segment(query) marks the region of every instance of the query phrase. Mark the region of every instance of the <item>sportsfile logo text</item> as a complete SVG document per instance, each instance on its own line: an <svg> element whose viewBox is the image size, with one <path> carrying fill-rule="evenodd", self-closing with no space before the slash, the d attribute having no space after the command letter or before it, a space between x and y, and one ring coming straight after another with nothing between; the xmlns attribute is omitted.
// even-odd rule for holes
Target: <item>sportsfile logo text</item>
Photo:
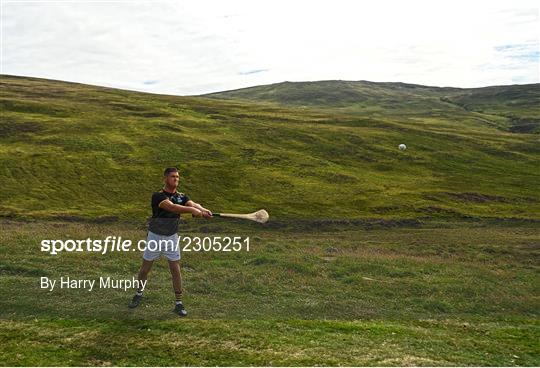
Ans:
<svg viewBox="0 0 540 368"><path fill-rule="evenodd" d="M45 239L40 242L42 252L46 252L52 255L56 255L61 252L91 252L104 254L108 252L120 252L139 251L143 252L147 249L151 251L176 251L179 249L183 252L215 251L228 252L238 252L243 250L250 251L250 238L238 236L191 237L187 236L178 236L178 241L168 240L152 240L140 239L136 243L129 239L124 239L120 236L108 236L104 239L94 239L90 238L82 239Z"/></svg>

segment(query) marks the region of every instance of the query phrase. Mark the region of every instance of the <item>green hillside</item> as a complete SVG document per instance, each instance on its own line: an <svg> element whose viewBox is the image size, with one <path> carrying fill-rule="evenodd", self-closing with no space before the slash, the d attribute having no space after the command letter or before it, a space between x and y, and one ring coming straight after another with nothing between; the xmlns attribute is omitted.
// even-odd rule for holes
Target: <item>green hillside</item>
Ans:
<svg viewBox="0 0 540 368"><path fill-rule="evenodd" d="M401 83L379 83L364 81L329 80L316 82L285 82L206 94L200 96L223 99L239 99L251 101L266 101L291 106L304 106L324 108L326 112L330 108L348 112L356 112L362 115L411 116L429 116L447 119L460 120L473 116L489 124L501 124L502 129L525 133L540 133L540 84L500 86L467 89L457 88L443 88ZM485 115L471 114L467 112L480 112Z"/></svg>
<svg viewBox="0 0 540 368"><path fill-rule="evenodd" d="M162 167L177 164L182 170L181 189L211 209L243 211L266 208L274 220L286 222L290 219L390 219L537 218L540 211L540 188L538 135L513 132L510 115L530 119L538 119L538 85L498 87L470 90L439 88L392 83L326 81L309 83L284 83L210 95L183 97L142 93L56 81L3 75L1 79L0 162L0 216L15 218L108 218L141 219L149 214L149 192L160 188ZM399 143L406 143L409 149L403 152L397 149ZM510 94L513 99L505 104L499 102Z"/></svg>
<svg viewBox="0 0 540 368"><path fill-rule="evenodd" d="M327 80L315 82L285 82L206 94L200 96L224 99L242 99L254 101L268 101L290 105L322 106L327 107L367 106L371 105L391 107L403 107L406 103L425 102L429 104L423 108L441 105L437 98L439 92L454 93L461 90L454 88L440 88L401 83L381 83L362 81Z"/></svg>
<svg viewBox="0 0 540 368"><path fill-rule="evenodd" d="M449 101L457 104L470 111L477 111L483 113L500 115L509 119L510 125L510 131L526 133L540 133L540 84L533 85L518 85L509 87L503 86L499 86L468 90L462 93L456 94L450 97Z"/></svg>

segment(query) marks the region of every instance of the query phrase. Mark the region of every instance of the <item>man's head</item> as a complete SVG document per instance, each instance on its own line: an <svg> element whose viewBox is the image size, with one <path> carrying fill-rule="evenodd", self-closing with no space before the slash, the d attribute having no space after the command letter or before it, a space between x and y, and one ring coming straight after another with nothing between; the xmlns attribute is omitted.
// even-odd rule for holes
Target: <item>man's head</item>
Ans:
<svg viewBox="0 0 540 368"><path fill-rule="evenodd" d="M166 187L172 189L176 189L178 185L179 181L179 172L178 168L174 167L169 167L164 170L164 183Z"/></svg>

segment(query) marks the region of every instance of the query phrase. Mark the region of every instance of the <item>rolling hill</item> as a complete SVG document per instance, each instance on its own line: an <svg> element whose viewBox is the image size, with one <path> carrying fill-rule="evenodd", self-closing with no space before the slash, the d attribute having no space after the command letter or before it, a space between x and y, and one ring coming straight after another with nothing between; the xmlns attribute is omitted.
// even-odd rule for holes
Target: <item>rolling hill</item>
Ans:
<svg viewBox="0 0 540 368"><path fill-rule="evenodd" d="M316 82L285 82L206 94L200 96L211 98L271 102L283 105L317 107L325 109L333 108L341 111L356 112L362 115L406 115L433 116L451 118L464 117L461 111L485 113L484 117L488 122L495 114L495 120L500 121L499 116L506 123L500 126L507 130L525 133L540 133L540 84L517 85L462 89L446 87L442 88L402 83L390 83L382 82L329 80Z"/></svg>
<svg viewBox="0 0 540 368"><path fill-rule="evenodd" d="M523 133L537 131L538 111L538 85L488 87L479 89L440 88L394 83L331 81L296 83L288 82L199 96L174 96L143 93L42 79L2 75L0 103L0 216L10 218L142 219L149 214L149 193L160 188L162 167L176 165L182 169L181 189L214 211L248 211L265 207L276 221L332 219L336 220L389 219L537 219L540 211L540 188L538 134ZM396 149L399 143L406 143L409 149L403 152Z"/></svg>

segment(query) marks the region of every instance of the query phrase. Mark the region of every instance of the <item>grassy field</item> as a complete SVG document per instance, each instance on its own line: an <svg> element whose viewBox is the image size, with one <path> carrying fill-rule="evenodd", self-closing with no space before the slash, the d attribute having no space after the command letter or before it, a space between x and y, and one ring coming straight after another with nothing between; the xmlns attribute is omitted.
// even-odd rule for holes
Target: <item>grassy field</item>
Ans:
<svg viewBox="0 0 540 368"><path fill-rule="evenodd" d="M144 238L144 231L128 224L34 223L3 222L1 226L3 259L1 263L0 338L4 365L19 365L319 365L538 365L540 329L537 312L540 308L538 262L540 256L538 226L521 226L468 224L391 228L344 228L340 231L282 231L244 227L217 220L228 232L200 232L194 221L186 224L185 234L204 236L235 234L251 237L250 251L227 253L200 252L184 253L183 270L189 319L180 319L172 314L173 296L166 261L158 262L151 273L145 303L133 312L125 307L133 292L103 288L95 291L56 289L51 292L39 289L39 276L85 278L97 278L103 275L127 279L135 275L140 261L139 252L115 254L65 253L54 256L38 251L41 239L102 239L111 234L134 240Z"/></svg>
<svg viewBox="0 0 540 368"><path fill-rule="evenodd" d="M539 85L485 87L481 89L440 88L392 83L330 81L310 83L285 83L201 96L156 95L49 80L1 75L0 80L0 318L0 365L523 365L540 366L540 289L540 250ZM139 252L97 254L86 252L51 254L39 251L42 239L102 239L111 234L136 241L144 238L151 192L160 188L162 168L175 165L181 167L181 190L215 212L268 210L272 219L265 225L220 219L208 221L188 219L182 224L182 234L194 236L250 236L250 252L184 252L182 264L189 318L180 319L173 314L173 293L166 263L162 259L152 270L144 304L134 311L126 308L133 292L113 289L45 291L39 288L40 277L97 278L101 276L128 279L136 275L140 262ZM409 147L402 153L396 147L403 142Z"/></svg>

